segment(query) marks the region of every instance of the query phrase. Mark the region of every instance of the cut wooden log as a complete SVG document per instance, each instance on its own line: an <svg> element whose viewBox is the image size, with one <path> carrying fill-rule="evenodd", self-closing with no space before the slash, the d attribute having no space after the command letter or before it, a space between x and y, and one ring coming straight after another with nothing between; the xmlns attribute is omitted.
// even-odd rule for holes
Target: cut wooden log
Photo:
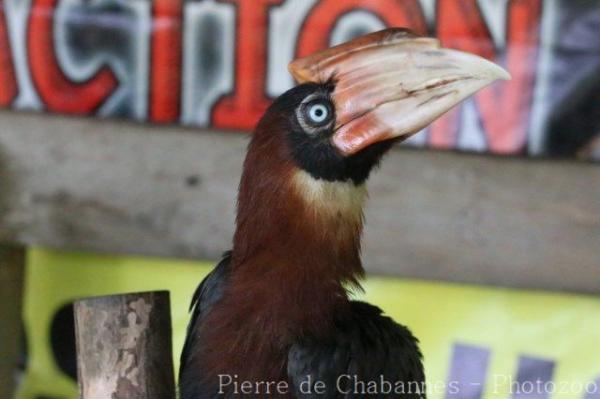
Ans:
<svg viewBox="0 0 600 399"><path fill-rule="evenodd" d="M77 348L78 375L81 399L175 399L175 393L169 292L149 292L82 299L75 303L75 324Z"/></svg>
<svg viewBox="0 0 600 399"><path fill-rule="evenodd" d="M0 398L13 398L16 390L16 382L17 366L20 360L21 340L23 334L22 327L22 305L25 262L25 249L21 247L0 245Z"/></svg>

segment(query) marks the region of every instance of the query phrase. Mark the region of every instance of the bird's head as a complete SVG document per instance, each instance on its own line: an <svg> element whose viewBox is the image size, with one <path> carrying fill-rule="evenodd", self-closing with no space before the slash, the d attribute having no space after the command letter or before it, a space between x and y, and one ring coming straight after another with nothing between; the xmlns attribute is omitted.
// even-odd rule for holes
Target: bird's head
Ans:
<svg viewBox="0 0 600 399"><path fill-rule="evenodd" d="M286 135L286 143L297 166L315 178L327 181L352 181L357 184L362 183L381 156L393 143L402 141L424 128L470 95L499 79L509 79L509 74L499 66L478 56L441 47L437 39L417 36L409 30L394 28L370 34L310 56L293 61L288 68L299 85L280 96L265 115L262 122L269 134L274 134L273 126L279 126L276 130Z"/></svg>
<svg viewBox="0 0 600 399"><path fill-rule="evenodd" d="M261 120L250 145L240 192L240 212L248 204L247 212L257 211L257 198L268 204L270 214L277 214L276 210L303 207L296 199L281 199L292 186L305 201L316 201L338 219L351 218L354 207L355 216L362 215L363 184L386 151L395 143L406 139L421 130L470 95L499 79L509 79L509 74L503 69L489 61L474 55L441 47L437 39L418 36L406 29L388 29L363 36L343 44L292 62L288 68L299 85L277 98ZM309 203L310 212L316 207Z"/></svg>

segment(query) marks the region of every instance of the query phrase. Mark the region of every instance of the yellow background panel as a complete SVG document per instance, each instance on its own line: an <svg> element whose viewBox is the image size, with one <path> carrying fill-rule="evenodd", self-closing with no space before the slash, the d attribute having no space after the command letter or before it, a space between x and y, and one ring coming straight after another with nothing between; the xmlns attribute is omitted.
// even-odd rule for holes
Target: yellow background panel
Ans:
<svg viewBox="0 0 600 399"><path fill-rule="evenodd" d="M448 377L453 347L456 343L487 348L491 354L484 398L510 398L508 384L497 384L500 375L515 378L519 356L524 355L556 361L554 380L584 385L600 377L600 298L537 292L516 291L378 277L371 277L364 283L365 293L357 296L381 307L396 320L410 327L421 341L425 359L428 381L432 383L445 382ZM29 367L18 399L32 399L37 396L71 399L77 397L75 384L54 365L48 337L52 315L65 304L79 297L153 290L170 290L171 296L176 368L188 318L187 310L193 290L213 265L187 261L58 252L34 248L29 254L26 285L25 316L30 355ZM585 398L584 393L572 391L553 395L556 399ZM444 398L443 392L433 392L430 399Z"/></svg>

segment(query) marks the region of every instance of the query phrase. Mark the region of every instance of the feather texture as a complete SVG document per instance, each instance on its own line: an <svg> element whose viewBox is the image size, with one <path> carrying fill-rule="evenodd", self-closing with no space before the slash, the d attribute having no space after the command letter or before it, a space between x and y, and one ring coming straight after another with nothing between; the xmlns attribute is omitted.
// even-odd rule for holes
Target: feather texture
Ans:
<svg viewBox="0 0 600 399"><path fill-rule="evenodd" d="M360 243L363 224L363 204L366 198L364 179L383 153L389 146L383 145L350 160L336 158L336 154L324 155L322 137L313 136L317 164L326 158L324 165L334 171L321 175L301 168L293 136L306 135L294 121L295 107L307 93L326 91L327 87L308 85L294 89L277 100L261 120L250 142L239 188L237 217L233 248L199 287L194 297L193 312L182 360L180 387L182 399L198 399L235 396L235 386L229 385L220 393L220 376L226 375L241 381L289 383L291 389L280 397L300 397L298 387L294 386L304 373L327 376L354 371L371 375L379 365L385 366L385 375L397 374L400 379L423 375L415 339L406 330L381 315L379 310L349 300L347 289L360 288L359 281L364 273L360 257ZM337 364L327 357L330 351L334 356L355 359L347 363ZM386 356L402 357L396 368ZM412 365L408 371L402 362ZM320 176L336 176L331 179Z"/></svg>

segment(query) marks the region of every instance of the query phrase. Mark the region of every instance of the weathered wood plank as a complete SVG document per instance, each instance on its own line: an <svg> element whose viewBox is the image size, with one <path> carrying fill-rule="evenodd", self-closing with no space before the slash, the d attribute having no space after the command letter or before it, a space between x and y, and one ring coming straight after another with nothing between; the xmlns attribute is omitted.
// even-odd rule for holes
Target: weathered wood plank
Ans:
<svg viewBox="0 0 600 399"><path fill-rule="evenodd" d="M172 349L171 332L170 301L168 292L149 292L145 293L120 295L83 299L75 302L75 321L79 388L81 399L111 398L116 399L151 399L158 398L175 399L175 388Z"/></svg>
<svg viewBox="0 0 600 399"><path fill-rule="evenodd" d="M233 230L235 196L247 139L241 134L201 132L171 127L156 127L119 122L0 112L0 184L1 190L0 239L55 247L168 256L216 259L229 247ZM369 271L413 277L509 286L600 293L597 276L600 269L600 169L598 165L563 161L533 160L399 149L389 155L370 183L364 262Z"/></svg>
<svg viewBox="0 0 600 399"><path fill-rule="evenodd" d="M22 305L25 262L25 249L20 247L0 245L0 398L10 398L14 397L16 386L17 367L21 356L21 339L23 335L22 326Z"/></svg>

